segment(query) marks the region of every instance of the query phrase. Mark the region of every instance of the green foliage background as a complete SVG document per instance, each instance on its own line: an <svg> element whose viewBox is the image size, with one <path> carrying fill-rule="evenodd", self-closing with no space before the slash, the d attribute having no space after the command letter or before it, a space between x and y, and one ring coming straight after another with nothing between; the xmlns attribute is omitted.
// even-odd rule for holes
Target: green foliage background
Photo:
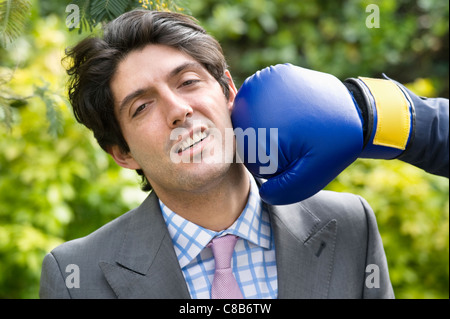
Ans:
<svg viewBox="0 0 450 319"><path fill-rule="evenodd" d="M69 31L65 24L65 5L84 1L33 1L20 37L0 50L0 170L0 298L38 298L41 261L45 253L64 241L83 236L137 205L146 195L139 190L138 178L133 172L120 169L97 145L88 131L75 122L65 96L65 74L61 62L65 48L91 32L87 21L81 34L77 30ZM196 17L222 44L237 86L248 76L267 65L287 62L333 74L342 79L359 75L377 77L383 72L408 86L419 95L448 97L448 2L443 0L396 1L392 0L349 1L241 0L218 1L214 0L166 1L144 2L119 0L125 10L145 4L162 9L182 10ZM427 174L416 168L398 161L358 160L326 188L334 190L359 194L368 200L375 212L387 255L391 278L397 298L449 298L449 190L448 179ZM365 24L368 14L364 9L372 2L380 7L380 28L368 29ZM100 13L97 0L94 13ZM9 102L10 108L2 107ZM97 33L98 26L91 30Z"/></svg>

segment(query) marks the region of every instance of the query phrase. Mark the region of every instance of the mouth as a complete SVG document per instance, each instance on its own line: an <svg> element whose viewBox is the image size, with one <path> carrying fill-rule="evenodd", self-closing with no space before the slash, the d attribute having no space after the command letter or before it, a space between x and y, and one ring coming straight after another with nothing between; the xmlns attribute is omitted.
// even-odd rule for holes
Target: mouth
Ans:
<svg viewBox="0 0 450 319"><path fill-rule="evenodd" d="M209 137L209 133L204 129L206 128L201 128L199 129L194 131L194 130L189 133L188 136L183 137L181 141L179 142L177 147L176 149L176 153L180 155L184 152L190 151L191 152L198 148L203 141Z"/></svg>

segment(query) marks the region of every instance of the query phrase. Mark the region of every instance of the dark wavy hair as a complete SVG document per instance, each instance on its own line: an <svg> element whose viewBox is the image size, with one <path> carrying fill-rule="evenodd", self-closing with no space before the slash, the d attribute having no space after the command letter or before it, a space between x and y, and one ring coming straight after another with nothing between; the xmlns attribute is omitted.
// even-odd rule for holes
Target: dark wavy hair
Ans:
<svg viewBox="0 0 450 319"><path fill-rule="evenodd" d="M67 72L70 77L68 84L68 95L71 102L76 120L91 130L100 146L106 151L112 146L116 145L125 153L131 151L124 138L114 112L114 100L110 86L110 82L116 71L118 65L131 51L141 49L149 44L160 44L170 46L187 53L204 66L207 71L216 79L221 86L227 99L229 98L229 81L225 74L227 66L220 44L200 26L194 18L183 14L168 12L161 12L138 9L123 14L105 26L103 37L88 37L71 48L67 48L63 62L70 61L67 65ZM142 189L149 192L152 188L142 170L136 170L142 178Z"/></svg>

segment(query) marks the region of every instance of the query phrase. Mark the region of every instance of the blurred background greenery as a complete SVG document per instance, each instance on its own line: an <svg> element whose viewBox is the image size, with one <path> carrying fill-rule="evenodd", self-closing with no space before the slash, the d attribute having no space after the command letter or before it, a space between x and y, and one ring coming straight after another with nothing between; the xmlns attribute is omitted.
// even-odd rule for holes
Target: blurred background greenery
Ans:
<svg viewBox="0 0 450 319"><path fill-rule="evenodd" d="M65 48L91 33L96 33L102 23L133 7L179 11L193 15L222 45L237 86L249 75L268 65L287 62L333 74L341 79L357 76L380 77L382 72L406 85L419 95L448 97L448 47L449 3L444 0L419 0L415 1L373 0L306 1L288 0L187 0L183 1L109 0L38 1L34 0L0 0L0 298L38 298L41 262L45 254L62 242L85 235L137 205L147 195L139 190L139 181L134 172L121 169L102 151L88 131L74 121L65 93L66 76L61 62ZM398 161L358 160L326 188L333 190L356 193L366 198L375 212L388 259L391 278L397 298L449 298L449 180L427 174L416 168ZM78 4L82 10L81 29L68 30L66 6L70 4ZM366 12L367 5L377 4L380 10L379 28L368 28L365 21L372 12Z"/></svg>

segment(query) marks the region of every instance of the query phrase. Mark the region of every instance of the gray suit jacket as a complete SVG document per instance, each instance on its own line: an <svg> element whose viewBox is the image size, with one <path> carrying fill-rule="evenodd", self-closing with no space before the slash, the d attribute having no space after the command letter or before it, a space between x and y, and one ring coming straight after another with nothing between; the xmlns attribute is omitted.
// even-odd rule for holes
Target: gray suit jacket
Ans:
<svg viewBox="0 0 450 319"><path fill-rule="evenodd" d="M373 212L364 199L354 195L323 191L308 199L292 205L282 206L268 206L275 240L279 298L394 298L389 276L385 255ZM63 244L47 254L43 262L40 292L40 298L191 298L181 270L155 194L151 193L139 207L121 216L89 235ZM73 278L79 275L79 283Z"/></svg>

